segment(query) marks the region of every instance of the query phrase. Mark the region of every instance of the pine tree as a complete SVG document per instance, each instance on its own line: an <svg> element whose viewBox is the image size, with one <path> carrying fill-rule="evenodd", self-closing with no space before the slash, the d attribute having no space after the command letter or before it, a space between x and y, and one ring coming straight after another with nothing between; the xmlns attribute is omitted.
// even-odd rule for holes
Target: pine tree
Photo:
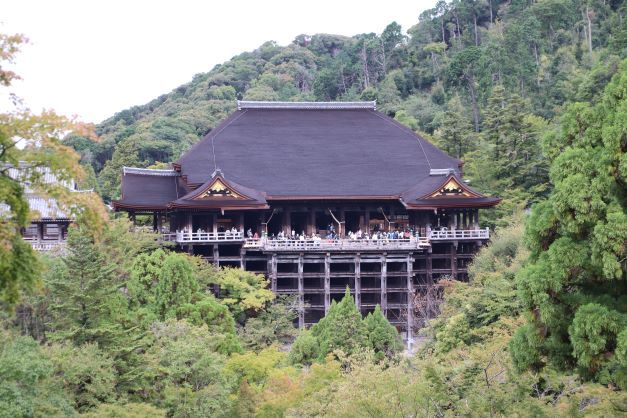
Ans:
<svg viewBox="0 0 627 418"><path fill-rule="evenodd" d="M352 354L368 346L366 328L360 313L350 292L347 287L344 297L339 303L333 302L326 316L312 327L312 335L316 337L320 344L320 353L322 357L335 350L341 350L347 354Z"/></svg>
<svg viewBox="0 0 627 418"><path fill-rule="evenodd" d="M105 346L113 344L117 336L122 332L117 320L124 314L126 305L119 281L115 273L116 266L108 261L93 240L90 234L84 227L70 229L68 240L68 255L59 263L53 266L47 281L52 301L51 305L57 337L67 338L79 345L89 342L95 342Z"/></svg>
<svg viewBox="0 0 627 418"><path fill-rule="evenodd" d="M375 356L377 360L382 360L385 356L390 357L397 353L403 349L403 344L396 328L386 319L381 310L379 305L377 304L374 311L368 314L364 319L364 323L367 333L367 337L371 347L375 352Z"/></svg>
<svg viewBox="0 0 627 418"><path fill-rule="evenodd" d="M439 140L437 145L441 147L449 154L458 158L462 158L465 154L474 148L474 134L471 123L460 100L459 96L455 96L448 102L448 109L439 116L439 122L440 128L435 132Z"/></svg>
<svg viewBox="0 0 627 418"><path fill-rule="evenodd" d="M625 341L617 336L627 325L625 302L627 269L626 257L627 227L626 203L627 159L624 152L627 147L627 61L623 61L621 70L606 88L602 101L595 106L579 103L570 106L562 119L560 130L548 136L547 149L552 160L550 175L554 188L548 200L537 205L527 223L526 238L531 250L530 263L516 275L520 298L531 314L530 325L519 330L511 344L514 362L521 369L541 366L543 358L560 367L578 368L583 376L608 382L627 370L627 364L614 356L614 352L621 352ZM617 384L625 386L627 382L625 378Z"/></svg>

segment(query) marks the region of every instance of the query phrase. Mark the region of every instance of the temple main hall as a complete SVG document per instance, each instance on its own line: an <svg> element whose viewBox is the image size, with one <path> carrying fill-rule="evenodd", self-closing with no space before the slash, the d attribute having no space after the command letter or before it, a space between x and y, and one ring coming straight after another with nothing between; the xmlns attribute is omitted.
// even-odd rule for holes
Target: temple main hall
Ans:
<svg viewBox="0 0 627 418"><path fill-rule="evenodd" d="M112 203L116 211L127 211L133 220L138 215L152 215L153 228L183 251L202 257L218 266L231 266L266 275L275 294L295 295L301 306L298 322L301 328L315 323L324 316L333 300L340 300L348 287L363 315L374 310L377 304L407 340L411 340L413 330L420 325L414 300L442 276L467 281L467 267L478 248L489 240L490 230L480 227L479 210L497 205L499 198L486 196L473 189L463 180L463 162L451 157L408 128L376 110L376 102L263 102L239 101L237 110L171 165L170 169L123 168L122 197Z"/></svg>

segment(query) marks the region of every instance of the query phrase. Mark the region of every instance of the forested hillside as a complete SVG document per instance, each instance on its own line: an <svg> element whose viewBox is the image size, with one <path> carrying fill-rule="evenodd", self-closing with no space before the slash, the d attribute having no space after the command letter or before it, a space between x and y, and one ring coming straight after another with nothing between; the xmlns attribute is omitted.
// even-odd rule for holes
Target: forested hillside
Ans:
<svg viewBox="0 0 627 418"><path fill-rule="evenodd" d="M52 111L39 116L22 109L0 114L0 168L26 161L34 167L46 166L60 178L79 178L102 191L105 200L117 196L122 165L153 166L174 160L234 109L236 99L291 100L377 100L379 108L465 161L465 174L476 187L505 199L486 221L497 230L468 267L469 283L443 279L430 289L439 301L439 314L417 332L423 344L413 353L404 352L400 336L378 308L363 318L349 292L311 329L295 329L295 300L273 295L265 277L238 269L217 267L179 251L123 217L111 220L100 201L82 193L63 193L46 186L36 171L26 179L30 188L55 198L76 216L64 253L48 257L35 253L19 234L31 220L23 184L0 169L0 351L0 418L29 417L382 417L610 417L627 415L627 56L625 2L553 0L499 2L465 0L445 3L425 12L406 38L395 23L381 33L346 37L330 35L299 36L285 48L271 43L237 57L150 103L123 111L98 126L98 141ZM24 38L0 34L0 87L8 86L18 76L2 66L14 59Z"/></svg>
<svg viewBox="0 0 627 418"><path fill-rule="evenodd" d="M536 1L439 1L435 8L425 11L405 37L399 24L391 23L380 34L370 33L350 37L325 34L295 36L293 43L284 47L268 41L254 51L241 54L147 104L124 110L99 125L97 131L102 140L96 143L77 137L67 141L82 153L84 163L94 168L105 201L119 194L119 177L122 165L149 166L174 160L235 109L237 99L254 100L376 100L380 110L423 134L451 154L466 160L466 175L480 190L504 197L505 201L495 213L491 224L514 207L544 195L547 189L548 167L539 144L539 138L568 101L594 101L617 67L627 48L627 30L624 23L625 3L621 1L544 0Z"/></svg>

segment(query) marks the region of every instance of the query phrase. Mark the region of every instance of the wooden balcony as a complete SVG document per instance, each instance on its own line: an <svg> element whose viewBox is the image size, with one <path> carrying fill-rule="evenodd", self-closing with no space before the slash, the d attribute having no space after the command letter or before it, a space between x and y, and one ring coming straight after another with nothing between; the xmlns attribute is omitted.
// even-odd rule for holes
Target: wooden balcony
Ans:
<svg viewBox="0 0 627 418"><path fill-rule="evenodd" d="M33 249L40 252L61 251L65 250L66 246L66 241L29 241Z"/></svg>
<svg viewBox="0 0 627 418"><path fill-rule="evenodd" d="M226 242L240 243L244 241L244 233L239 231L237 232L188 232L178 231L175 233L170 233L162 234L163 239L166 241L170 241L182 244L205 243L228 243Z"/></svg>
<svg viewBox="0 0 627 418"><path fill-rule="evenodd" d="M246 239L244 243L244 247L250 249L260 249L266 251L341 251L388 250L421 250L430 247L429 240L425 237L421 238L401 239L383 239L373 240L359 239L355 240L351 239L308 239L302 240L280 239L269 239L265 238L257 239Z"/></svg>
<svg viewBox="0 0 627 418"><path fill-rule="evenodd" d="M490 232L488 227L484 229L472 229L462 230L464 229L456 230L450 229L434 230L429 231L429 240L433 241L448 240L488 240L490 237Z"/></svg>

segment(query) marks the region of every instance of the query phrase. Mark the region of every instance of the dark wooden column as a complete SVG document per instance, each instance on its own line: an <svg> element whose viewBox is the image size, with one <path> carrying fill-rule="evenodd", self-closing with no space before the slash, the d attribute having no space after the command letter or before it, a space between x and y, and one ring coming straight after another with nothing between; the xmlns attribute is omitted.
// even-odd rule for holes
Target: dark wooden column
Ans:
<svg viewBox="0 0 627 418"><path fill-rule="evenodd" d="M300 329L304 328L305 324L304 317L304 260L303 253L300 253L298 260L298 306L299 304L298 313L298 323Z"/></svg>
<svg viewBox="0 0 627 418"><path fill-rule="evenodd" d="M269 274L270 274L271 289L276 295L277 289L277 254L275 253L269 258L268 267Z"/></svg>
<svg viewBox="0 0 627 418"><path fill-rule="evenodd" d="M355 273L354 271L355 291L355 302L361 313L361 272L360 268L361 264L361 260L360 253L357 253L354 258L354 267Z"/></svg>
<svg viewBox="0 0 627 418"><path fill-rule="evenodd" d="M412 252L407 255L406 267L407 269L407 336L408 346L411 350L410 344L413 337L414 317L414 300L415 292L413 284L413 273L412 275L414 258Z"/></svg>
<svg viewBox="0 0 627 418"><path fill-rule="evenodd" d="M285 208L284 210L283 223L283 230L289 237L292 229L291 224L291 212L289 208Z"/></svg>
<svg viewBox="0 0 627 418"><path fill-rule="evenodd" d="M454 241L451 245L451 274L456 281L458 279L457 274L457 251L458 241Z"/></svg>
<svg viewBox="0 0 627 418"><path fill-rule="evenodd" d="M307 234L312 235L316 233L316 212L315 208L310 208L309 211L308 229Z"/></svg>
<svg viewBox="0 0 627 418"><path fill-rule="evenodd" d="M328 311L330 306L330 253L326 253L324 263L325 263L324 284L324 293L325 315Z"/></svg>
<svg viewBox="0 0 627 418"><path fill-rule="evenodd" d="M387 254L383 253L381 257L381 301L380 305L382 311L387 318Z"/></svg>

